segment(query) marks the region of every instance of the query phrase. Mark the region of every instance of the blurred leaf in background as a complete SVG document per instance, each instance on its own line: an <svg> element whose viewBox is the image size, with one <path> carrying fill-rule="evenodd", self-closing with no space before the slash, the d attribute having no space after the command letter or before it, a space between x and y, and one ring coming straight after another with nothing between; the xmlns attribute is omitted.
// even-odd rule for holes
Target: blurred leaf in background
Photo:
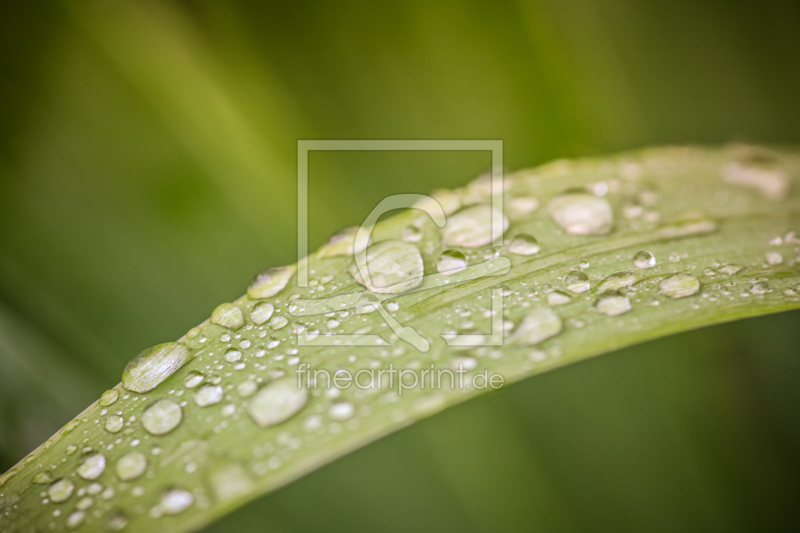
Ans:
<svg viewBox="0 0 800 533"><path fill-rule="evenodd" d="M506 166L516 169L554 159L664 143L716 143L739 139L788 144L800 140L800 5L796 2L582 0L395 2L126 1L75 0L60 3L6 2L0 8L0 464L6 470L117 380L126 362L142 348L177 337L206 318L217 303L237 297L256 270L295 260L295 165L297 139L504 139ZM800 446L796 313L705 330L630 349L523 383L494 396L466 404L376 444L226 518L216 529L295 531L345 529L352 531L459 530L781 530L796 521ZM358 224L384 195L459 186L489 167L488 153L372 153L312 153L310 160L311 250L342 226Z"/></svg>

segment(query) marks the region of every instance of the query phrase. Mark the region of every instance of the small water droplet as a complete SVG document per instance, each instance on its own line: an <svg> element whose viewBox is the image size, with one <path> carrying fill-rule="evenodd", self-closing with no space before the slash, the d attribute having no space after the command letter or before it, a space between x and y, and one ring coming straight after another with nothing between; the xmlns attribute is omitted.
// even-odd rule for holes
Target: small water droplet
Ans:
<svg viewBox="0 0 800 533"><path fill-rule="evenodd" d="M50 475L46 472L41 472L36 474L32 480L33 484L49 484L53 481Z"/></svg>
<svg viewBox="0 0 800 533"><path fill-rule="evenodd" d="M753 283L749 292L756 295L762 295L771 292L771 289L766 281L758 281Z"/></svg>
<svg viewBox="0 0 800 533"><path fill-rule="evenodd" d="M351 403L347 402L341 402L333 404L329 409L328 414L333 420L342 421L350 419L354 413L354 407Z"/></svg>
<svg viewBox="0 0 800 533"><path fill-rule="evenodd" d="M652 253L648 251L638 251L633 257L634 264L637 268L642 269L650 268L656 265L656 259Z"/></svg>
<svg viewBox="0 0 800 533"><path fill-rule="evenodd" d="M48 496L50 500L55 503L60 503L65 501L70 498L74 490L74 485L70 480L63 478L54 482L48 489Z"/></svg>
<svg viewBox="0 0 800 533"><path fill-rule="evenodd" d="M209 477L211 486L218 500L224 501L243 496L248 494L251 490L253 483L244 467L237 463L232 463L214 469Z"/></svg>
<svg viewBox="0 0 800 533"><path fill-rule="evenodd" d="M595 308L600 312L610 317L618 316L631 310L631 305L629 297L617 294L610 294L612 295L601 296L595 303Z"/></svg>
<svg viewBox="0 0 800 533"><path fill-rule="evenodd" d="M587 274L578 270L572 270L565 275L563 281L563 286L569 291L577 294L585 292L590 289L590 282Z"/></svg>
<svg viewBox="0 0 800 533"><path fill-rule="evenodd" d="M567 193L553 198L548 205L548 211L556 222L568 233L574 235L600 235L610 233L613 223L613 213L609 202L604 198L599 197L584 193Z"/></svg>
<svg viewBox="0 0 800 533"><path fill-rule="evenodd" d="M171 400L161 399L155 402L151 405L142 413L141 418L142 424L147 431L154 435L161 435L169 433L179 425L182 419L182 410L179 404Z"/></svg>
<svg viewBox="0 0 800 533"><path fill-rule="evenodd" d="M440 256L437 261L437 271L444 275L450 275L465 269L468 265L467 260L463 253L456 250L445 250Z"/></svg>
<svg viewBox="0 0 800 533"><path fill-rule="evenodd" d="M242 357L241 351L235 349L231 349L226 352L224 357L226 361L233 363L240 361Z"/></svg>
<svg viewBox="0 0 800 533"><path fill-rule="evenodd" d="M274 304L267 302L262 302L252 308L251 315L251 319L255 325L261 325L271 318L274 312Z"/></svg>
<svg viewBox="0 0 800 533"><path fill-rule="evenodd" d="M79 510L74 512L70 514L66 521L66 524L69 529L73 529L81 525L85 517L85 512Z"/></svg>
<svg viewBox="0 0 800 533"><path fill-rule="evenodd" d="M517 216L523 216L533 212L539 207L539 202L536 198L530 197L517 197L511 199L508 203L508 208L511 214Z"/></svg>
<svg viewBox="0 0 800 533"><path fill-rule="evenodd" d="M391 312L397 312L400 308L399 304L395 301L388 301L386 305L387 310Z"/></svg>
<svg viewBox="0 0 800 533"><path fill-rule="evenodd" d="M288 324L288 319L284 316L278 315L273 317L270 321L269 325L273 330L277 330L283 328Z"/></svg>
<svg viewBox="0 0 800 533"><path fill-rule="evenodd" d="M367 272L362 273L356 263L349 270L357 283L367 286L362 274L368 274L370 281L369 290L375 293L400 293L419 286L423 280L423 261L420 253L416 246L401 241L387 240L368 247L365 251L359 253L362 265L366 259L365 268Z"/></svg>
<svg viewBox="0 0 800 533"><path fill-rule="evenodd" d="M548 307L535 308L528 312L513 334L508 338L509 342L534 345L558 334L562 329L562 323L561 319L553 310Z"/></svg>
<svg viewBox="0 0 800 533"><path fill-rule="evenodd" d="M129 481L134 480L143 475L147 467L148 462L146 457L143 453L136 451L131 451L121 456L117 461L115 471L118 478L123 481Z"/></svg>
<svg viewBox="0 0 800 533"><path fill-rule="evenodd" d="M442 229L444 242L446 246L474 248L489 245L492 241L492 219L502 229L501 234L506 231L509 224L508 220L502 212L487 205L478 205L464 209L448 218L446 225Z"/></svg>
<svg viewBox="0 0 800 533"><path fill-rule="evenodd" d="M225 392L221 386L207 385L199 389L195 394L193 398L196 405L203 407L215 404L221 401Z"/></svg>
<svg viewBox="0 0 800 533"><path fill-rule="evenodd" d="M192 355L187 348L179 343L170 342L157 345L143 351L127 364L122 376L122 385L127 389L134 392L142 393L150 391L190 360Z"/></svg>
<svg viewBox="0 0 800 533"><path fill-rule="evenodd" d="M94 453L83 457L81 462L77 469L78 475L84 479L89 480L93 480L98 478L104 470L106 465L106 459L104 455L98 453Z"/></svg>
<svg viewBox="0 0 800 533"><path fill-rule="evenodd" d="M120 431L123 427L124 421L123 417L116 415L111 415L106 418L105 425L104 424L105 429L111 433L116 433Z"/></svg>
<svg viewBox="0 0 800 533"><path fill-rule="evenodd" d="M194 388L201 384L204 381L205 377L201 372L192 370L186 374L184 381L184 386L187 388Z"/></svg>
<svg viewBox="0 0 800 533"><path fill-rule="evenodd" d="M193 494L184 489L178 488L174 488L163 492L159 505L160 510L165 514L170 515L174 515L179 513L186 509L193 503L194 499Z"/></svg>
<svg viewBox="0 0 800 533"><path fill-rule="evenodd" d="M108 521L106 526L109 531L119 531L123 529L128 525L129 521L128 517L123 513L119 511L115 511L111 516Z"/></svg>
<svg viewBox="0 0 800 533"><path fill-rule="evenodd" d="M625 287L632 285L637 279L636 275L632 272L616 272L606 277L599 285L596 291L601 294L607 292L613 292Z"/></svg>
<svg viewBox="0 0 800 533"><path fill-rule="evenodd" d="M659 291L663 294L671 298L683 298L694 294L698 292L700 288L700 282L693 276L685 272L681 272L664 279L659 285Z"/></svg>
<svg viewBox="0 0 800 533"><path fill-rule="evenodd" d="M767 199L775 201L783 200L787 197L791 184L790 176L773 157L762 157L762 153L753 158L751 153L745 160L733 162L723 166L723 177L726 182L755 190Z"/></svg>
<svg viewBox="0 0 800 533"><path fill-rule="evenodd" d="M288 283L296 271L296 265L271 268L264 270L257 274L247 289L248 298L253 299L262 299L274 296L280 292Z"/></svg>
<svg viewBox="0 0 800 533"><path fill-rule="evenodd" d="M679 262L681 259L679 254L672 252L669 257L669 261L674 263L675 262Z"/></svg>
<svg viewBox="0 0 800 533"><path fill-rule="evenodd" d="M237 385L237 392L241 398L246 398L252 396L256 391L258 387L256 383L252 381L248 380L243 382L242 382Z"/></svg>
<svg viewBox="0 0 800 533"><path fill-rule="evenodd" d="M719 268L717 271L724 274L729 275L733 275L737 273L743 269L743 267L738 265L734 265L725 265Z"/></svg>
<svg viewBox="0 0 800 533"><path fill-rule="evenodd" d="M568 304L571 300L571 296L565 292L560 290L555 290L547 294L547 303L552 306Z"/></svg>
<svg viewBox="0 0 800 533"><path fill-rule="evenodd" d="M241 328L246 323L241 309L236 305L229 303L224 303L215 308L210 319L212 323L234 330Z"/></svg>
<svg viewBox="0 0 800 533"><path fill-rule="evenodd" d="M405 227L402 231L402 235L401 237L403 241L411 243L419 242L422 239L423 233L420 228L412 225Z"/></svg>
<svg viewBox="0 0 800 533"><path fill-rule="evenodd" d="M769 251L765 255L766 262L770 265L778 265L783 263L783 256L779 252L773 251Z"/></svg>
<svg viewBox="0 0 800 533"><path fill-rule="evenodd" d="M508 251L513 254L518 255L533 255L539 252L541 248L536 240L533 236L526 234L517 234L508 245Z"/></svg>
<svg viewBox="0 0 800 533"><path fill-rule="evenodd" d="M98 404L103 407L107 407L113 404L119 399L119 391L115 389L111 389L104 392L101 396L99 400Z"/></svg>
<svg viewBox="0 0 800 533"><path fill-rule="evenodd" d="M266 428L280 423L292 417L304 407L308 399L308 392L305 388L299 387L296 379L292 377L285 377L273 381L262 388L252 397L247 408L250 415L259 426Z"/></svg>

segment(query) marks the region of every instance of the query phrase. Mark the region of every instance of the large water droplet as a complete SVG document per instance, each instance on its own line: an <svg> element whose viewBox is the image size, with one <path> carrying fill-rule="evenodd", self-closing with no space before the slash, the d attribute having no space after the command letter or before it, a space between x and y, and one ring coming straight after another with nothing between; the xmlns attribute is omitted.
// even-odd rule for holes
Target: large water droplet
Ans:
<svg viewBox="0 0 800 533"><path fill-rule="evenodd" d="M618 316L631 310L631 302L627 296L616 294L610 294L612 295L601 296L595 303L595 308L600 312L610 317Z"/></svg>
<svg viewBox="0 0 800 533"><path fill-rule="evenodd" d="M463 270L468 266L468 262L464 254L456 250L445 250L441 255L437 261L437 271L444 275L449 275Z"/></svg>
<svg viewBox="0 0 800 533"><path fill-rule="evenodd" d="M671 298L683 298L694 294L698 292L700 287L700 282L693 276L685 272L681 272L664 279L659 285L659 291L663 294Z"/></svg>
<svg viewBox="0 0 800 533"><path fill-rule="evenodd" d="M115 389L111 389L104 392L101 396L98 403L102 407L107 407L111 405L117 401L119 397L119 392Z"/></svg>
<svg viewBox="0 0 800 533"><path fill-rule="evenodd" d="M526 315L514 333L508 338L509 342L534 345L558 334L562 329L562 322L560 317L551 309L547 307L540 307L532 310Z"/></svg>
<svg viewBox="0 0 800 533"><path fill-rule="evenodd" d="M448 218L446 224L442 229L445 246L474 248L489 245L492 241L492 219L502 229L501 234L506 231L509 224L508 220L502 212L487 205L477 205L463 210Z"/></svg>
<svg viewBox="0 0 800 533"><path fill-rule="evenodd" d="M590 289L590 282L587 274L578 270L572 270L565 275L563 281L564 287L571 292L578 294L585 292Z"/></svg>
<svg viewBox="0 0 800 533"><path fill-rule="evenodd" d="M221 401L225 392L221 386L207 385L197 391L194 396L194 401L198 406L203 407L215 404Z"/></svg>
<svg viewBox="0 0 800 533"><path fill-rule="evenodd" d="M173 488L163 493L159 505L160 510L165 514L172 515L182 512L192 504L194 499L192 493L184 489L178 488Z"/></svg>
<svg viewBox="0 0 800 533"><path fill-rule="evenodd" d="M50 500L55 503L60 503L65 501L70 498L74 490L74 484L68 479L64 478L56 481L48 488L48 496Z"/></svg>
<svg viewBox="0 0 800 533"><path fill-rule="evenodd" d="M134 392L142 393L150 391L190 360L192 355L187 348L179 343L171 342L157 345L142 352L127 364L122 376L122 386Z"/></svg>
<svg viewBox="0 0 800 533"><path fill-rule="evenodd" d="M637 268L642 269L650 268L656 265L656 260L654 256L651 252L647 251L638 251L633 257L634 264Z"/></svg>
<svg viewBox="0 0 800 533"><path fill-rule="evenodd" d="M255 325L260 325L264 323L271 318L274 312L274 305L270 303L266 302L261 302L252 309L251 314L251 319Z"/></svg>
<svg viewBox="0 0 800 533"><path fill-rule="evenodd" d="M146 457L143 453L136 451L132 451L125 454L118 459L115 470L118 478L123 481L130 481L138 478L143 475L147 467L148 462Z"/></svg>
<svg viewBox="0 0 800 533"><path fill-rule="evenodd" d="M296 265L289 265L291 266L269 268L257 274L249 286L247 292L248 298L253 299L260 299L272 297L280 292L288 283L296 271Z"/></svg>
<svg viewBox="0 0 800 533"><path fill-rule="evenodd" d="M366 255L366 263L365 267L370 278L371 284L370 291L377 293L400 293L419 286L423 280L423 261L420 253L416 246L399 241L388 240L368 247L366 251L360 253L362 258ZM358 265L354 264L349 271L358 283L366 286Z"/></svg>
<svg viewBox="0 0 800 533"><path fill-rule="evenodd" d="M534 255L540 251L540 246L533 236L526 234L519 234L512 239L508 246L508 251L513 254L518 255Z"/></svg>
<svg viewBox="0 0 800 533"><path fill-rule="evenodd" d="M211 322L218 325L234 330L241 328L245 323L243 313L239 307L230 303L223 303L213 310L211 317Z"/></svg>
<svg viewBox="0 0 800 533"><path fill-rule="evenodd" d="M161 399L151 405L142 413L141 418L142 424L147 431L154 435L160 435L167 434L178 426L182 419L182 410L179 404L171 400Z"/></svg>
<svg viewBox="0 0 800 533"><path fill-rule="evenodd" d="M607 292L612 292L631 285L637 280L637 276L632 272L616 272L606 277L599 285L596 291L601 294Z"/></svg>
<svg viewBox="0 0 800 533"><path fill-rule="evenodd" d="M252 397L247 408L250 415L259 426L266 428L288 420L303 408L308 399L308 392L305 388L298 386L297 380L292 377L285 377L273 381L262 388Z"/></svg>
<svg viewBox="0 0 800 533"><path fill-rule="evenodd" d="M606 199L583 193L568 193L553 198L548 205L548 210L553 218L567 233L575 235L597 235L606 234L611 231L613 223L613 213L609 203Z"/></svg>

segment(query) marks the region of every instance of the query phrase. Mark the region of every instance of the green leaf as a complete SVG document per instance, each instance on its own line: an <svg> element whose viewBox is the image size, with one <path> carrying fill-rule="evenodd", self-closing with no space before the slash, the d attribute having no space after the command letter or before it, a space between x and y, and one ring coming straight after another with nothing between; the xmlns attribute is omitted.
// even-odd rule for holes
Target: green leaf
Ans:
<svg viewBox="0 0 800 533"><path fill-rule="evenodd" d="M506 176L504 204L508 225L503 248L492 248L486 238L485 210L468 207L490 202L488 183L484 178L438 198L448 214L461 203L458 228L442 231L422 210L408 210L375 225L372 243L396 239L405 243L372 247L360 256L368 262L369 277L360 276L342 241L355 235L346 232L308 259L310 286L298 287L295 273L284 287L287 269L261 273L249 295L219 307L213 317L174 343L144 352L125 370L130 379L115 387L0 479L0 530L124 528L128 531L192 531L265 492L277 489L308 472L382 436L500 385L629 345L701 326L800 307L797 259L800 197L796 192L800 153L735 145L721 149L661 148L601 159L562 161ZM363 372L361 384L339 389L322 385L335 371ZM359 345L321 345L329 333L348 336ZM452 252L437 273L437 261L445 249L443 233L468 264ZM386 377L390 368L406 371L404 387ZM364 387L381 369L385 372L374 386ZM316 386L297 370L318 375ZM440 386L431 387L431 375L441 378Z"/></svg>

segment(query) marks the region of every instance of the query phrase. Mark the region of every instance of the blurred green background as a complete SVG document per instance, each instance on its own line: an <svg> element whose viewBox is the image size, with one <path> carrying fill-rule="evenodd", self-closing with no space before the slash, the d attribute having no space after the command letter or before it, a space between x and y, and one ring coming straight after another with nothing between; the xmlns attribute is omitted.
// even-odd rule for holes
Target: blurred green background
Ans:
<svg viewBox="0 0 800 533"><path fill-rule="evenodd" d="M503 139L506 166L514 170L556 158L599 154L653 144L746 141L789 143L800 141L800 2L792 1L606 0L325 2L80 0L73 2L2 2L0 15L0 471L11 466L118 380L126 361L147 346L176 338L207 317L216 304L238 297L255 271L295 260L296 143L298 139ZM262 498L211 527L211 531L794 531L800 517L800 373L798 312L693 332L636 347L545 375L451 410L349 456L272 495ZM459 186L489 167L489 153L312 153L310 160L310 243L313 250L339 227L358 224L384 195Z"/></svg>

